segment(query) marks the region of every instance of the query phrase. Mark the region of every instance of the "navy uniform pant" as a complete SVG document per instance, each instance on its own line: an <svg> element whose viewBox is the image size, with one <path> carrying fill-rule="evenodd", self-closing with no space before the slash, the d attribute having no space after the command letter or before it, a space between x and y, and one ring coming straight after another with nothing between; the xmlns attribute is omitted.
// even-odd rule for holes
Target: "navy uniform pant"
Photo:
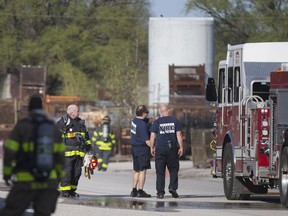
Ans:
<svg viewBox="0 0 288 216"><path fill-rule="evenodd" d="M170 174L170 182L168 188L168 189L172 189L177 190L178 188L178 181L179 163L178 148L169 149L167 146L167 148L163 147L165 148L156 148L155 160L156 176L156 185L157 195L161 194L164 195L165 193L165 185L166 167L167 167Z"/></svg>

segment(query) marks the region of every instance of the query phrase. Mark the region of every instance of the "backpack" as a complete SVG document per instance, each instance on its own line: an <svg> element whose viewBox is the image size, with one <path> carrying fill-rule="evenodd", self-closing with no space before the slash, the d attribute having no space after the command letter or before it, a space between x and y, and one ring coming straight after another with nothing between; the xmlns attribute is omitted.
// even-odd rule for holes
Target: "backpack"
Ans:
<svg viewBox="0 0 288 216"><path fill-rule="evenodd" d="M44 181L48 179L51 171L52 170L54 169L54 156L53 152L54 136L54 123L53 121L46 118L43 118L39 119L35 119L33 120L34 128L34 133L33 137L34 145L34 149L33 156L31 162L32 162L31 167L31 172L34 177L36 181Z"/></svg>

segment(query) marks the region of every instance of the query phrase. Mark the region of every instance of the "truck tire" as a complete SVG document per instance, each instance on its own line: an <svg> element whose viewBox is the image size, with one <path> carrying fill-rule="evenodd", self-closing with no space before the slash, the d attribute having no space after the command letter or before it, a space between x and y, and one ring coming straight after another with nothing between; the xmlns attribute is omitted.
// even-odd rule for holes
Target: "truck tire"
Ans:
<svg viewBox="0 0 288 216"><path fill-rule="evenodd" d="M288 147L284 147L281 154L280 163L280 168L279 173L280 183L279 187L280 191L280 199L281 203L284 207L288 207Z"/></svg>
<svg viewBox="0 0 288 216"><path fill-rule="evenodd" d="M241 197L239 193L237 193L236 188L236 186L238 182L235 175L235 167L232 149L232 145L229 143L227 143L224 149L223 164L223 183L224 191L225 195L228 200L239 200Z"/></svg>

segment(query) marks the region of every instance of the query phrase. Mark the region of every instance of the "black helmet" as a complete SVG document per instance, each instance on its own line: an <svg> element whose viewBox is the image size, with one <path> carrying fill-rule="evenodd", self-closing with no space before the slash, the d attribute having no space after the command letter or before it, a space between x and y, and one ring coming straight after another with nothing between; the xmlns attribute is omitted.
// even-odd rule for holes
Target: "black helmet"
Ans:
<svg viewBox="0 0 288 216"><path fill-rule="evenodd" d="M105 116L104 118L103 116L101 123L104 124L110 124L111 120L109 116Z"/></svg>

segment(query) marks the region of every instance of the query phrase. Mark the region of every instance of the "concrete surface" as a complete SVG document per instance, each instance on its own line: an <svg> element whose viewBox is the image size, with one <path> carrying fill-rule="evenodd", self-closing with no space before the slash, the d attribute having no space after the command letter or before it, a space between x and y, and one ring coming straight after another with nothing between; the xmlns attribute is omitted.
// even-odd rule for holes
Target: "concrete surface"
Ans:
<svg viewBox="0 0 288 216"><path fill-rule="evenodd" d="M66 215L73 216L82 214L86 216L94 215L117 215L121 216L135 215L144 215L144 211L138 210L137 201L135 206L129 204L130 202L130 194L132 187L132 161L127 161L123 162L110 162L107 172L100 172L97 170L90 180L82 174L78 187L78 192L81 196L76 200L59 198L56 211L53 215L65 216ZM192 178L206 178L210 179L209 169L192 169L192 161L181 161L181 170L179 174L179 179ZM128 201L129 206L123 206L119 208L113 208L105 207L105 203L101 206L92 206L87 203L87 199L103 199L104 201L116 197L118 201L122 199ZM149 202L157 201L155 187L156 182L155 173L154 162L152 162L152 169L148 170L146 182L144 190L152 195L152 198L149 198ZM2 162L0 168L0 208L4 205L5 198L9 192L9 188L4 183L2 179ZM26 216L33 215L33 209L28 209L24 215ZM170 194L165 197L166 201L173 199ZM156 212L147 212L151 215L163 215ZM167 171L167 177L170 175ZM94 198L86 198L89 196ZM85 206L80 202L85 203ZM136 200L140 198L136 198Z"/></svg>
<svg viewBox="0 0 288 216"><path fill-rule="evenodd" d="M182 216L201 215L206 216L210 215L221 216L245 216L250 215L256 216L287 215L287 210L281 207L278 196L267 199L261 199L257 198L247 201L230 201L226 199L223 193L222 179L213 179L210 175L210 169L202 169L192 168L192 160L180 161L179 184L178 192L180 197L175 199L167 192L169 173L166 173L166 193L164 199L160 200L156 198L156 188L155 190L156 180L154 162L152 161L152 169L148 171L144 190L153 196L150 198L131 198L130 194L132 187L132 161L114 162L110 162L107 172L102 172L96 171L90 180L82 175L79 183L77 192L82 196L76 199L68 198L59 198L56 211L52 216L115 216L113 215L122 216ZM4 185L1 175L0 188L0 208L4 205L5 198L8 193L8 188ZM33 211L30 207L23 216L29 216L33 215ZM1 163L0 168L0 172L2 175L2 170Z"/></svg>

